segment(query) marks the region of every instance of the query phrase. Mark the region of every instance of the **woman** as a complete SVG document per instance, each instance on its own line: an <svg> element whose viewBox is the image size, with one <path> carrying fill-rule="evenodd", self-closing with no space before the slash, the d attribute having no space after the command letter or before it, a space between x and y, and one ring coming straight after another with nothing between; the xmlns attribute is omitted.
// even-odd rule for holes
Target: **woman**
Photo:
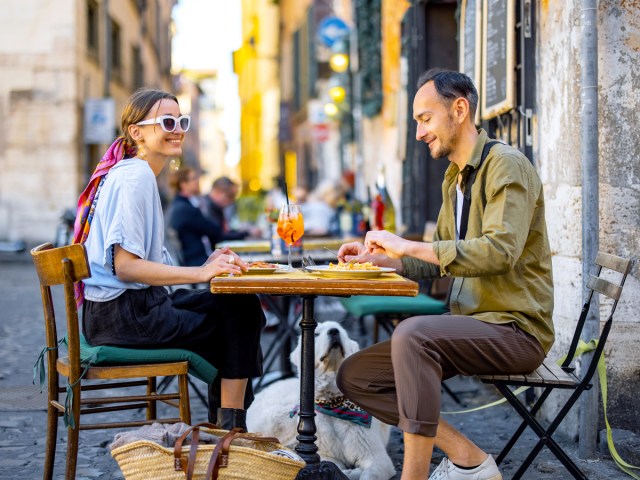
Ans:
<svg viewBox="0 0 640 480"><path fill-rule="evenodd" d="M216 250L202 266L189 267L172 266L170 257L163 244L164 234L163 216L156 179L170 158L182 155L181 144L190 125L190 116L181 115L176 97L165 92L145 89L135 92L129 99L122 113L121 124L123 135L114 142L99 164L79 202L74 241L85 244L92 274L77 290L78 303L84 300L83 333L90 344L153 348L184 348L203 356L219 370L218 382L209 387L209 419L226 428L238 427L246 429L244 412L253 399L249 379L262 373L260 333L265 320L257 297L244 295L213 295L207 290L177 290L171 294L163 287L167 285L207 283L222 273L240 274L248 268L235 253L228 249Z"/></svg>

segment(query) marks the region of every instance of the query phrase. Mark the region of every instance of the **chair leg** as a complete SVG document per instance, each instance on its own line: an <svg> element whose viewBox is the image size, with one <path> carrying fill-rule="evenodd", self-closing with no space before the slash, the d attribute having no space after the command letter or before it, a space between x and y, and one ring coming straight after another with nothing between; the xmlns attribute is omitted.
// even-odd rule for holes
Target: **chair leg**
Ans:
<svg viewBox="0 0 640 480"><path fill-rule="evenodd" d="M180 415L181 421L187 424L191 425L190 408L189 394L188 381L188 374L178 376L180 399L179 405Z"/></svg>
<svg viewBox="0 0 640 480"><path fill-rule="evenodd" d="M67 427L67 450L66 469L65 476L66 480L75 480L76 476L77 457L78 449L80 425L81 389L81 385L79 380L73 388L73 396L72 413L74 420L75 428Z"/></svg>
<svg viewBox="0 0 640 480"><path fill-rule="evenodd" d="M552 438L553 434L566 415L580 396L584 388L579 388L574 391L547 429L544 428L510 390L506 385L502 384L495 385L539 438L539 440L513 477L513 480L519 480L539 453L545 444L571 474L577 480L588 480L579 468Z"/></svg>
<svg viewBox="0 0 640 480"><path fill-rule="evenodd" d="M502 450L495 460L497 465L501 463L522 434L526 430L527 426L527 422L523 421ZM546 388L538 399L534 405L529 411L532 416L536 414L546 400L546 399L552 391L552 388Z"/></svg>
<svg viewBox="0 0 640 480"><path fill-rule="evenodd" d="M77 423L75 428L67 428L67 433L68 437L67 442L67 456L66 471L65 476L66 480L74 480L76 477L76 473L77 457L79 438L79 426Z"/></svg>
<svg viewBox="0 0 640 480"><path fill-rule="evenodd" d="M379 341L379 321L377 317L375 315L374 318L374 323L373 340L373 344L377 344Z"/></svg>
<svg viewBox="0 0 640 480"><path fill-rule="evenodd" d="M364 315L362 315L358 317L358 323L360 331L360 335L364 337L367 333L364 319L365 320Z"/></svg>
<svg viewBox="0 0 640 480"><path fill-rule="evenodd" d="M205 407L207 407L208 403L207 399L197 386L193 381L189 375L187 375L187 379L188 383L191 387Z"/></svg>
<svg viewBox="0 0 640 480"><path fill-rule="evenodd" d="M154 400L149 400L147 403L147 409L146 416L147 420L152 420L157 419L157 402ZM147 377L147 395L151 395L157 393L156 377Z"/></svg>
<svg viewBox="0 0 640 480"><path fill-rule="evenodd" d="M53 470L55 462L55 458L57 439L58 417L58 411L49 402L47 413L47 433L43 480L51 480L53 476Z"/></svg>
<svg viewBox="0 0 640 480"><path fill-rule="evenodd" d="M456 403L462 407L466 407L466 404L463 403L454 391L452 391L450 387L443 381L441 384L442 389L453 399Z"/></svg>

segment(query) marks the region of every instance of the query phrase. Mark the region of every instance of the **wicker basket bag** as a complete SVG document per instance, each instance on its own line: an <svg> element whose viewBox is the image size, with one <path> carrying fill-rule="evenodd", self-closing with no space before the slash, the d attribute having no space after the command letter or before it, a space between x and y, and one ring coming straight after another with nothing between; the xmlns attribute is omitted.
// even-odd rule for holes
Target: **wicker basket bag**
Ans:
<svg viewBox="0 0 640 480"><path fill-rule="evenodd" d="M236 429L231 431L221 430L211 424L199 424L186 431L180 438L173 449L164 447L154 442L146 440L135 441L114 449L111 453L118 464L126 480L273 480L293 480L306 463L271 453L277 450L287 450L276 438L244 433ZM198 445L200 428L204 431L222 438L216 445ZM191 433L191 445L188 451L182 451L182 443ZM232 445L233 441L241 445Z"/></svg>

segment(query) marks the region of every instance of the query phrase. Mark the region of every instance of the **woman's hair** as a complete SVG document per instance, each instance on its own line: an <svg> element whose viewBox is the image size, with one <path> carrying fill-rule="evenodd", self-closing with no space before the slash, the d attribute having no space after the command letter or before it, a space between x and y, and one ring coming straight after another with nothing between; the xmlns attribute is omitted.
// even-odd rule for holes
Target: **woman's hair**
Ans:
<svg viewBox="0 0 640 480"><path fill-rule="evenodd" d="M188 166L184 166L171 173L169 180L169 185L173 190L175 192L179 192L181 184L187 182L190 176L195 170Z"/></svg>
<svg viewBox="0 0 640 480"><path fill-rule="evenodd" d="M161 90L144 88L136 91L128 99L121 116L121 126L122 134L126 147L136 147L137 144L129 134L128 127L144 120L151 109L159 100L168 99L178 103L177 98L171 94Z"/></svg>

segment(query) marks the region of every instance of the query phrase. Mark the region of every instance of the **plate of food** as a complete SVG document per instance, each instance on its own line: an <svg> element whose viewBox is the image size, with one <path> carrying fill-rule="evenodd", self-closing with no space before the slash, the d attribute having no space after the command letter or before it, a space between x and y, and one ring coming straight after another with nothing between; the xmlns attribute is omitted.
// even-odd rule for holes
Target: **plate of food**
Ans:
<svg viewBox="0 0 640 480"><path fill-rule="evenodd" d="M244 275L253 275L268 274L272 274L281 268L281 265L271 263L258 261L248 263L249 268L247 272L244 272Z"/></svg>
<svg viewBox="0 0 640 480"><path fill-rule="evenodd" d="M382 274L395 272L396 270L392 268L382 267L376 266L369 262L361 263L348 262L348 263L340 262L336 264L332 263L328 265L318 266L309 266L305 269L312 273L319 274L325 277L330 278L365 279L380 277Z"/></svg>

